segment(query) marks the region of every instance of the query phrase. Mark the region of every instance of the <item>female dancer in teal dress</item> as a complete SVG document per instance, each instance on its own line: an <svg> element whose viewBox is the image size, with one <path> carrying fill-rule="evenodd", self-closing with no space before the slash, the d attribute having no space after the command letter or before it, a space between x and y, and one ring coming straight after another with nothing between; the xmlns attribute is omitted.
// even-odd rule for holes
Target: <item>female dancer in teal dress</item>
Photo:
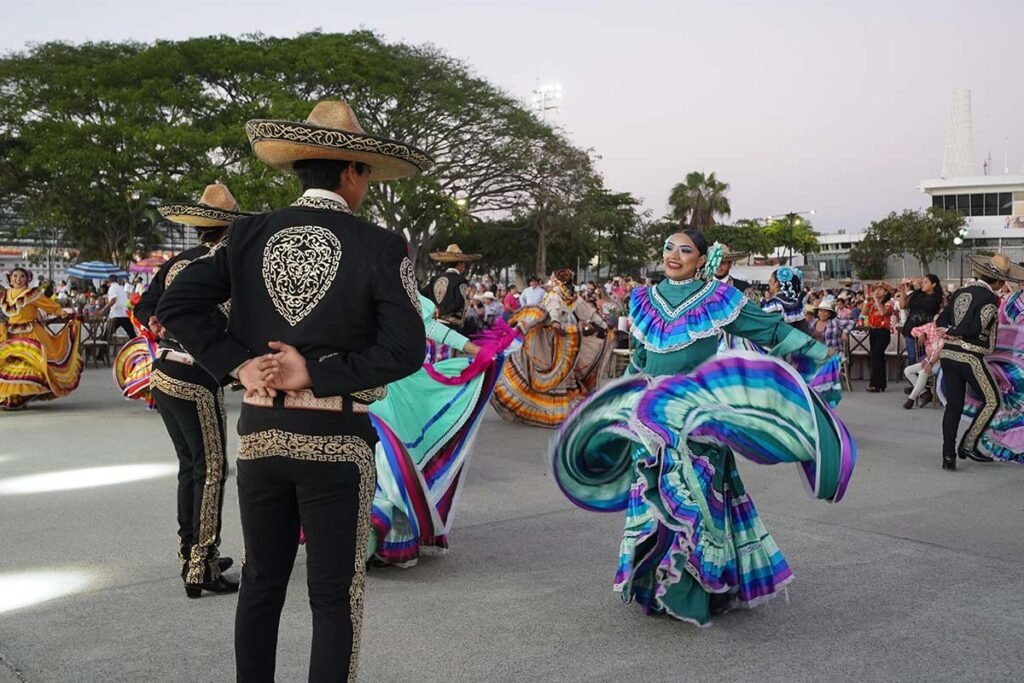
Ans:
<svg viewBox="0 0 1024 683"><path fill-rule="evenodd" d="M386 397L370 405L371 418L380 439L376 448L377 486L372 512L373 533L369 551L375 562L408 567L416 563L422 546L448 548L447 538L453 521L453 508L464 480L464 470L482 415L502 366L502 352L515 338L515 331L507 327L481 347L436 320L434 303L421 295L419 299L428 340L474 356L449 359L426 365L417 372L388 386Z"/></svg>
<svg viewBox="0 0 1024 683"><path fill-rule="evenodd" d="M739 291L711 277L717 267L718 244L710 253L702 234L687 229L669 237L664 246L665 279L655 287L634 289L630 304L636 348L627 377L597 392L568 419L553 444L552 459L556 481L573 503L592 511L627 511L615 587L627 602L635 598L649 614L663 614L704 626L713 615L736 605L753 606L777 594L792 578L792 571L763 525L739 477L734 458L737 454L760 464L797 463L814 497L837 502L844 493L855 462L855 446L846 428L793 367L772 356L805 357L812 371L830 357L826 347L744 298ZM721 332L749 339L770 350L771 356L732 351L715 357Z"/></svg>

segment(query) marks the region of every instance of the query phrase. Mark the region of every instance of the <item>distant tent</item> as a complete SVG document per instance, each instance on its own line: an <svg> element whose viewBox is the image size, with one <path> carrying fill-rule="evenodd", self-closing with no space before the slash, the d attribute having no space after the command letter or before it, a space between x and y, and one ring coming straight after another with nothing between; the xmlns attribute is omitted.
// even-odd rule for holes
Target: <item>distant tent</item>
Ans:
<svg viewBox="0 0 1024 683"><path fill-rule="evenodd" d="M68 276L89 280L105 280L111 275L126 279L128 278L128 272L118 266L110 263L99 261L91 261L76 264L68 268L66 272Z"/></svg>

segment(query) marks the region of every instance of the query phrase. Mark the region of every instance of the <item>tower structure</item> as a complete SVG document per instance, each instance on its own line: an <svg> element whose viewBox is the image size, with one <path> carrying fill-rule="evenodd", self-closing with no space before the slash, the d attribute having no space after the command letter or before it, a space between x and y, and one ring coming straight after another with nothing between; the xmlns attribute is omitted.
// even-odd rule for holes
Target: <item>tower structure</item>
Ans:
<svg viewBox="0 0 1024 683"><path fill-rule="evenodd" d="M970 89L956 89L953 93L947 126L941 178L970 177L976 175L974 160L971 94Z"/></svg>

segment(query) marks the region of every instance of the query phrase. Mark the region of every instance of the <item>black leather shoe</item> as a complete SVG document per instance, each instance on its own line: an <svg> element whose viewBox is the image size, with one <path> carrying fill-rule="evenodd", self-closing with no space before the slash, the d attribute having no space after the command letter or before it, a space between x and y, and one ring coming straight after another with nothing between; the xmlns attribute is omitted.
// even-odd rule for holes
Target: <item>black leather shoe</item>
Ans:
<svg viewBox="0 0 1024 683"><path fill-rule="evenodd" d="M221 576L217 580L198 584L185 584L185 589L186 595L190 598L199 598L204 590L213 593L234 593L238 591L240 585L236 582L232 582Z"/></svg>
<svg viewBox="0 0 1024 683"><path fill-rule="evenodd" d="M903 408L906 409L911 409L914 407L915 401L912 399L908 398L903 404Z"/></svg>
<svg viewBox="0 0 1024 683"><path fill-rule="evenodd" d="M934 397L932 391L927 388L918 398L918 406L923 407L931 403Z"/></svg>
<svg viewBox="0 0 1024 683"><path fill-rule="evenodd" d="M715 616L723 614L731 609L733 605L733 600L731 594L725 593L723 594L711 594L709 597L709 611L712 616Z"/></svg>
<svg viewBox="0 0 1024 683"><path fill-rule="evenodd" d="M942 470L956 471L956 462L955 458L951 459L947 459L944 457L942 461Z"/></svg>
<svg viewBox="0 0 1024 683"><path fill-rule="evenodd" d="M962 450L958 450L959 459L969 459L978 462L994 462L992 457L980 453L977 449L973 450Z"/></svg>
<svg viewBox="0 0 1024 683"><path fill-rule="evenodd" d="M233 566L233 558L227 557L220 557L217 561L219 571L223 572ZM181 571L181 576L184 581L188 571L188 565L186 564Z"/></svg>
<svg viewBox="0 0 1024 683"><path fill-rule="evenodd" d="M913 390L913 388L911 387L905 387L904 389L904 393L907 395L909 395Z"/></svg>

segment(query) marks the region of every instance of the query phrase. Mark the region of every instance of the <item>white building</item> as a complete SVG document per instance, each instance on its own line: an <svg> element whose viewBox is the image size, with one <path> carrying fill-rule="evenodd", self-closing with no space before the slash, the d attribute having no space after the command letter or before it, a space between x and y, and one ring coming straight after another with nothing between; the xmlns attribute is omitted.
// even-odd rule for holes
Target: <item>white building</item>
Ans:
<svg viewBox="0 0 1024 683"><path fill-rule="evenodd" d="M921 181L920 188L931 197L932 206L958 211L966 217L968 232L963 248L969 253L975 248L1006 253L1015 263L1024 260L1024 175L1007 175L948 178Z"/></svg>

